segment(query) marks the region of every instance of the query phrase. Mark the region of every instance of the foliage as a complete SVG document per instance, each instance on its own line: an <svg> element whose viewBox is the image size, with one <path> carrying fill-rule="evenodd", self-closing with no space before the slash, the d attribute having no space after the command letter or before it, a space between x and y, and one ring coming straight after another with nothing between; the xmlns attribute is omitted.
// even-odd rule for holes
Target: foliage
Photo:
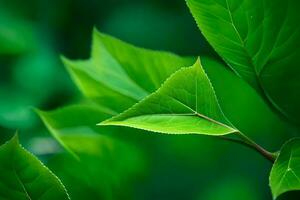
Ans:
<svg viewBox="0 0 300 200"><path fill-rule="evenodd" d="M138 47L94 30L92 36L91 58L84 60L74 60L63 57L61 59L73 81L82 95L71 105L51 111L35 110L49 131L62 148L54 152L52 157L47 160L48 169L34 156L20 146L16 136L0 148L0 166L5 173L2 173L0 193L4 198L15 199L83 199L88 197L98 199L135 199L132 190L136 182L147 170L148 147L146 135L152 132L161 133L158 137L184 134L183 138L192 135L206 135L241 144L259 153L272 163L269 184L274 199L281 198L296 199L300 188L299 139L295 138L300 131L300 73L299 69L300 45L300 32L298 18L299 2L294 0L281 1L277 0L185 0L199 28L209 43L220 57L203 55L197 58L181 56L164 51L156 51ZM10 54L17 54L32 50L34 41L34 30L25 25L27 22L16 22L16 30L25 30L24 36L16 36L19 40L4 38L5 42L0 51ZM220 195L224 194L229 198L240 198L241 194L229 191L237 185L251 198L251 192L243 187L244 182L237 177L235 182L230 182L230 189L216 188ZM31 84L29 80L24 90L44 92L39 85ZM0 114L0 122L8 126L15 125L6 121L8 111ZM209 192L198 197L208 199L221 198ZM278 152L267 151L260 143L274 151L289 139ZM45 91L40 99L36 98L37 105L48 97ZM241 162L252 162L245 156ZM0 31L0 39L7 36ZM43 58L38 56L37 66ZM11 49L12 44L17 47Z"/></svg>

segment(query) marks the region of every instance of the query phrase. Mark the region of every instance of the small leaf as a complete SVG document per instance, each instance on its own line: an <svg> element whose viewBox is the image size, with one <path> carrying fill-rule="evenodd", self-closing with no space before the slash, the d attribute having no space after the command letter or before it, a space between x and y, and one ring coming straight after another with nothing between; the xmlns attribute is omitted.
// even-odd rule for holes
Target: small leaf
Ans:
<svg viewBox="0 0 300 200"><path fill-rule="evenodd" d="M32 199L51 200L55 199L60 200L69 199L68 195L63 185L59 179L47 168L34 156L19 145L17 135L8 142L0 147L0 181L0 198L3 199L19 200L22 199Z"/></svg>
<svg viewBox="0 0 300 200"><path fill-rule="evenodd" d="M300 190L300 139L293 139L284 144L272 168L270 176L270 184L272 192L274 199L287 192L290 191Z"/></svg>
<svg viewBox="0 0 300 200"><path fill-rule="evenodd" d="M191 133L211 135L222 135L237 132L235 128L231 126L230 122L227 120L218 104L214 91L210 82L200 64L200 59L193 66L181 69L176 72L155 92L123 113L101 123L99 125L114 125L127 126L156 132L182 134Z"/></svg>
<svg viewBox="0 0 300 200"><path fill-rule="evenodd" d="M93 37L92 54L92 58L86 61L71 61L65 58L62 59L65 65L72 76L74 81L85 96L94 100L101 105L106 107L118 113L123 111L149 94L159 88L166 78L182 67L191 65L195 59L190 57L181 57L171 53L160 51L156 51L139 48L121 41L117 39L94 30Z"/></svg>

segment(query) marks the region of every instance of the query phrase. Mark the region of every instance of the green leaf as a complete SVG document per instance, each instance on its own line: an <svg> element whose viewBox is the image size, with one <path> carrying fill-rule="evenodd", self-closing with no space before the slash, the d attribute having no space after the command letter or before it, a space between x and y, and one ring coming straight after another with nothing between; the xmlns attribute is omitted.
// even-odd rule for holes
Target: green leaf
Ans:
<svg viewBox="0 0 300 200"><path fill-rule="evenodd" d="M101 133L101 129L98 127L96 125L99 119L104 120L112 116L109 114L107 114L106 110L103 110L100 106L79 104L77 105L73 105L52 111L47 112L38 110L37 112L40 117L54 138L68 151L76 157L78 157L75 152L77 148L71 148L73 147L66 143L65 138L71 135L80 135L84 134L89 135L95 135Z"/></svg>
<svg viewBox="0 0 300 200"><path fill-rule="evenodd" d="M275 106L284 114L296 122L300 122L300 106L299 102L300 92L300 87L298 83L300 79L300 58L300 33L298 15L300 7L300 1L290 0L283 2L279 0L257 0L253 1L247 0L242 1L238 0L187 0L187 3L196 21L203 34L218 53L234 71L245 79L254 87L259 90L262 87L267 96Z"/></svg>
<svg viewBox="0 0 300 200"><path fill-rule="evenodd" d="M113 116L105 111L106 110L99 106L94 104L75 104L51 111L43 111L37 110L38 114L47 128L55 139L70 153L78 159L78 155L75 153L78 151L78 147L74 147L69 143L67 142L67 138L70 136L74 137L78 135L95 136L99 135L114 136L123 140L123 136L127 138L131 137L135 137L136 134L139 135L138 130L138 132L132 129L121 127L123 128L115 127L100 127L96 125L100 120L104 120Z"/></svg>
<svg viewBox="0 0 300 200"><path fill-rule="evenodd" d="M230 122L225 117L219 105L212 86L209 80L201 66L199 58L198 60L193 66L181 69L174 73L158 90L123 113L101 123L99 125L113 125L126 126L158 132L165 133L171 133L182 134L191 133L211 135L225 135L231 133L238 132L235 128L231 126Z"/></svg>
<svg viewBox="0 0 300 200"><path fill-rule="evenodd" d="M130 97L120 94L116 88L115 90L105 85L106 80L98 81L100 76L94 70L98 68L94 65L92 60L84 61L71 61L63 58L64 65L66 66L73 80L76 84L79 89L84 95L85 97L93 100L98 104L107 108L112 115L113 115L129 107L136 102ZM97 74L95 77L94 77L89 74Z"/></svg>
<svg viewBox="0 0 300 200"><path fill-rule="evenodd" d="M300 167L299 169L300 163L300 139L292 139L283 145L278 157L275 162L272 168L270 176L270 184L272 192L274 199L275 199L284 193L291 191L300 190Z"/></svg>
<svg viewBox="0 0 300 200"><path fill-rule="evenodd" d="M68 195L63 185L57 177L47 168L34 156L19 145L17 135L8 142L0 147L0 181L0 195L1 199L22 200L35 199L48 200L59 199L57 200L69 199Z"/></svg>
<svg viewBox="0 0 300 200"><path fill-rule="evenodd" d="M93 36L92 55L92 59L85 61L71 61L65 58L63 60L73 79L85 96L94 100L100 104L118 113L123 111L149 94L157 89L164 81L168 77L177 70L182 67L191 65L195 59L190 57L180 57L171 53L159 51L154 51L136 47L132 45L128 44L110 36L100 33L94 30Z"/></svg>

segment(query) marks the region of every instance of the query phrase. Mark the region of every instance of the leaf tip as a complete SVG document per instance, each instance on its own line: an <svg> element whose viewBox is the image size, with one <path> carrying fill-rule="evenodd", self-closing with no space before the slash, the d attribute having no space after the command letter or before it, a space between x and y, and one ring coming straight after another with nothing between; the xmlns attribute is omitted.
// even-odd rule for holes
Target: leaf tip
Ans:
<svg viewBox="0 0 300 200"><path fill-rule="evenodd" d="M41 110L38 108L33 108L33 110L43 121L44 117L44 116L46 112L42 110Z"/></svg>
<svg viewBox="0 0 300 200"><path fill-rule="evenodd" d="M6 144L1 145L1 148L5 148L6 145L6 147L11 146L13 148L17 147L18 145L19 147L19 140L18 131L16 131L16 132L12 138L5 143Z"/></svg>
<svg viewBox="0 0 300 200"><path fill-rule="evenodd" d="M93 27L92 36L92 47L96 41L101 40L101 39L103 35L104 34L100 32L102 31L98 31L100 30L95 26Z"/></svg>
<svg viewBox="0 0 300 200"><path fill-rule="evenodd" d="M67 66L70 61L70 59L69 59L65 56L64 55L60 55L59 57L61 61L64 65L65 66Z"/></svg>
<svg viewBox="0 0 300 200"><path fill-rule="evenodd" d="M199 67L203 66L201 64L201 60L200 56L198 56L193 66L197 67L201 66Z"/></svg>
<svg viewBox="0 0 300 200"><path fill-rule="evenodd" d="M35 113L39 115L41 112L44 112L38 108L34 107L32 107L32 109Z"/></svg>
<svg viewBox="0 0 300 200"><path fill-rule="evenodd" d="M10 141L14 143L19 144L19 138L18 131L16 131L16 132Z"/></svg>
<svg viewBox="0 0 300 200"><path fill-rule="evenodd" d="M198 56L196 61L195 62L191 67L193 69L197 71L198 72L200 72L202 69L204 71L201 63L201 59L200 56Z"/></svg>
<svg viewBox="0 0 300 200"><path fill-rule="evenodd" d="M92 34L95 35L95 34L99 34L100 33L99 29L95 26L93 26Z"/></svg>

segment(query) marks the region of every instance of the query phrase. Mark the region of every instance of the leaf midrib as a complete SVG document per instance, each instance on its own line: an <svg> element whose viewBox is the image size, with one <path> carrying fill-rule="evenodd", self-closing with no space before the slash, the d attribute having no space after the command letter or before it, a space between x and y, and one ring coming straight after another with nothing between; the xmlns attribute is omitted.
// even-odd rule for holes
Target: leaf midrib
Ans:
<svg viewBox="0 0 300 200"><path fill-rule="evenodd" d="M191 113L183 113L183 115L189 116L194 115L192 116L197 116L203 119L205 119L211 122L216 124L227 128L233 130L238 131L236 130L231 127L227 125L217 121L213 119L198 112L189 106L185 104L177 99L171 96L168 96L171 98L181 105L187 108L191 111L193 112ZM196 102L197 100L197 95L195 95L196 97ZM197 107L197 101L196 103L196 109ZM166 115L168 115L167 112ZM197 90L197 87L196 88Z"/></svg>
<svg viewBox="0 0 300 200"><path fill-rule="evenodd" d="M267 64L269 59L273 53L278 42L278 40L282 33L283 28L287 21L287 14L286 16L279 31L276 35L276 37L270 52L269 53L266 57L266 58L260 69L256 69L253 58L254 58L258 55L259 51L258 51L254 57L252 57L246 47L246 45L239 32L233 20L233 17L230 9L229 6L228 0L224 0L226 1L226 9L228 12L230 20L230 22L239 39L240 43L240 45L243 49L245 53L248 58L249 63L251 66L256 75L257 79L261 74L261 73L265 68L266 64Z"/></svg>
<svg viewBox="0 0 300 200"><path fill-rule="evenodd" d="M16 150L13 150L12 157L13 160L12 165L13 171L17 179L17 180L21 186L22 188L24 193L28 199L28 200L32 200L27 190L25 185L22 181L18 173L17 174L17 170L15 166L15 161L14 163L15 159L15 155L16 151L15 153Z"/></svg>
<svg viewBox="0 0 300 200"><path fill-rule="evenodd" d="M244 51L248 59L249 64L251 65L252 69L255 73L255 74L257 78L258 74L254 64L253 61L252 56L251 58L250 54L247 49L245 43L240 34L233 20L233 17L230 9L229 6L228 0L224 0L226 1L226 5L227 9L226 9L228 12L230 19L231 24L238 37L240 41L240 44Z"/></svg>

